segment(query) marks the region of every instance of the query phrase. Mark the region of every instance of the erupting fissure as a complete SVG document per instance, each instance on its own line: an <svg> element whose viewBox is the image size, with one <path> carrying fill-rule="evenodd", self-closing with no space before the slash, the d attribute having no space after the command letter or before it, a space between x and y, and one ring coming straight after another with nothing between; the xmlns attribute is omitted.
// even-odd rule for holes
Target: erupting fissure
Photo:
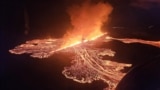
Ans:
<svg viewBox="0 0 160 90"><path fill-rule="evenodd" d="M89 1L85 1L87 2L80 4L82 5L75 5L69 8L67 11L70 16L71 20L71 23L73 27L73 29L67 32L62 39L63 39L64 42L63 43L61 46L61 48L63 48L73 46L82 42L83 41L88 41L96 39L98 37L103 35L104 34L101 30L101 28L104 22L106 22L108 19L109 14L111 13L112 9L111 5L110 5L106 3L92 3Z"/></svg>
<svg viewBox="0 0 160 90"><path fill-rule="evenodd" d="M73 28L72 30L67 32L61 39L48 39L38 40L40 39L28 41L24 44L18 46L13 49L9 50L11 53L16 54L25 54L23 53L31 54L31 57L40 58L47 58L55 53L55 52L60 53L66 53L70 52L75 53L75 56L73 56L72 65L69 67L65 67L63 71L62 72L65 76L67 78L72 79L80 83L90 83L95 80L102 80L108 84L110 86L105 89L110 90L114 90L116 86L121 79L121 78L126 74L120 71L125 67L127 67L131 66L130 64L120 63L110 60L103 60L102 57L108 55L106 56L114 57L115 53L115 52L109 49L103 48L96 48L95 45L96 40L102 36L107 35L107 33L102 33L101 28L104 22L107 22L109 14L111 13L112 9L111 5L104 3L94 3L86 2L81 5L77 5L73 6L68 9L68 14L70 15ZM119 40L125 43L131 43L138 42L140 43L149 44L160 47L160 46L159 42L147 41L135 39L120 39L109 37L107 37L100 40L103 42L114 39ZM86 44L84 45L78 45L80 44Z"/></svg>

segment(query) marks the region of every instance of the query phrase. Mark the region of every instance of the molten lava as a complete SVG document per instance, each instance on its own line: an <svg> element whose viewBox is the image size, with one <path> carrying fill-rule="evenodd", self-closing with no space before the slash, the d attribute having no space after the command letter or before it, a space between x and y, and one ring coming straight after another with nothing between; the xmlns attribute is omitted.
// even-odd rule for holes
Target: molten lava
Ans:
<svg viewBox="0 0 160 90"><path fill-rule="evenodd" d="M23 53L31 54L31 57L40 58L40 59L45 58L47 58L55 53L72 53L76 54L72 57L72 65L69 67L65 67L63 71L62 72L65 76L65 77L73 80L80 83L90 83L95 80L102 80L109 85L108 89L106 90L114 90L116 86L121 79L125 74L126 73L120 71L125 67L127 67L131 66L130 64L120 63L110 60L103 60L102 57L105 56L114 57L115 53L115 52L109 49L103 48L98 48L94 47L96 46L95 40L94 40L87 42L82 43L77 45L71 46L73 47L64 48L60 50L58 46L62 44L62 40L60 39L45 39L43 40L36 40L28 41L24 44L18 46L11 50L10 51L11 53L16 54L25 54ZM104 37L102 41L101 39L101 43L105 41Z"/></svg>
<svg viewBox="0 0 160 90"><path fill-rule="evenodd" d="M152 41L139 39L131 38L120 38L122 39L118 38L113 38L108 36L107 35L106 40L117 40L127 44L134 43L138 43L145 44L153 46L160 48L160 41Z"/></svg>
<svg viewBox="0 0 160 90"><path fill-rule="evenodd" d="M81 5L77 5L69 8L68 12L71 18L71 23L73 27L71 31L69 31L65 34L63 38L59 39L45 39L41 40L37 39L37 40L28 41L24 44L17 46L13 49L8 51L14 54L22 54L26 53L31 55L31 57L40 58L47 58L55 53L67 53L71 52L76 54L72 58L72 65L69 67L65 67L63 71L62 72L65 76L67 78L71 79L80 83L90 83L95 80L102 80L109 85L109 87L105 89L110 90L114 90L116 86L121 79L126 73L120 71L125 67L128 67L132 65L128 64L115 62L111 60L103 60L102 57L105 56L114 57L115 53L115 52L109 49L103 48L97 48L95 47L96 41L95 40L102 36L103 36L108 33L103 33L101 30L103 23L107 21L110 13L111 13L112 9L112 8L109 4L99 3L94 4L89 2L86 2ZM109 37L105 37L107 38L104 38L100 41L101 43L107 41L105 40L110 40L114 39L119 40L125 43L132 43L137 42L141 43L148 44L160 47L160 46L159 42L147 41L135 39L120 39Z"/></svg>

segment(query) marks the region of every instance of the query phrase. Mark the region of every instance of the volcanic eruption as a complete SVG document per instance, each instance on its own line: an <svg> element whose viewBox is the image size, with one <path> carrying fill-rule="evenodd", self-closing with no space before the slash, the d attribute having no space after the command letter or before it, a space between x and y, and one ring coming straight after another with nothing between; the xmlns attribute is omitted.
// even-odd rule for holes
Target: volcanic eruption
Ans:
<svg viewBox="0 0 160 90"><path fill-rule="evenodd" d="M71 30L67 30L69 31L61 38L57 39L43 39L41 40L39 39L28 41L24 44L17 46L13 49L9 50L11 52L9 53L18 54L22 54L26 53L31 55L31 57L38 58L47 58L55 53L70 53L70 52L74 53L74 55L72 61L71 60L72 65L69 67L65 67L62 73L65 77L73 80L80 83L90 83L95 80L102 80L110 86L105 88L107 89L105 90L114 90L119 81L120 81L125 74L125 73L120 71L125 67L128 67L132 65L130 64L121 63L110 60L103 60L103 56L107 56L112 57L117 53L109 49L96 47L96 45L97 41L102 43L103 42L114 39L127 43L126 40L129 43L139 42L139 43L149 44L157 46L157 44L159 48L159 44L151 42L144 43L145 41L144 40L132 39L120 39L109 37L106 32L101 32L101 28L104 22L108 22L107 21L112 10L112 6L107 3L101 3L103 2L95 3L91 3L90 1L86 1L86 2L79 5L75 5L70 7L67 11L70 16L72 26L73 26Z"/></svg>

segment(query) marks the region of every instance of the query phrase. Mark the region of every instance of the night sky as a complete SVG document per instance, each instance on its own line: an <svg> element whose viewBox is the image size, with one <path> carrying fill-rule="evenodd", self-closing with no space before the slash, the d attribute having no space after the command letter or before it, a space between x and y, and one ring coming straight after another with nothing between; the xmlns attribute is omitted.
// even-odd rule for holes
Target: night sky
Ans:
<svg viewBox="0 0 160 90"><path fill-rule="evenodd" d="M8 52L8 50L14 48L15 46L25 42L27 40L53 37L51 38L59 38L63 36L67 28L71 27L70 18L66 11L68 7L74 4L82 3L82 0L31 0L2 0L1 10L0 39L1 40L0 47L0 90L101 90L108 85L101 81L97 81L90 84L80 84L64 77L61 72L64 66L70 65L70 61L69 56L61 55L55 55L47 59L43 59L41 60L29 57L29 55L13 55ZM107 1L113 6L114 10L110 16L110 20L108 25L104 24L103 31L107 31L112 37L129 38L136 38L148 40L160 40L160 16L160 3L158 0L154 2L150 0L145 0L149 2L144 2L138 3L138 0L102 0L100 1L107 2ZM117 52L117 53L114 59L118 62L131 63L133 65L129 72L121 82L118 87L118 90L160 90L160 71L159 73L160 65L160 49L152 46L139 44L124 44L118 41L112 41L108 44L102 45L108 47ZM29 28L25 28L25 10L27 13L27 18L29 24ZM93 0L94 4L100 0ZM127 69L125 72L129 71Z"/></svg>

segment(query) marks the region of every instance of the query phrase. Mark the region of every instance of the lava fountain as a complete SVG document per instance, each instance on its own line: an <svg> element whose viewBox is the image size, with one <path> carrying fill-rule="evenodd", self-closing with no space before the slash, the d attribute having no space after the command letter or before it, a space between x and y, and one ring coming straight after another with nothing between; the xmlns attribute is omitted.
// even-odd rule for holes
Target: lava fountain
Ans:
<svg viewBox="0 0 160 90"><path fill-rule="evenodd" d="M70 16L71 20L71 23L73 27L73 29L68 31L64 36L63 39L63 43L61 47L62 48L64 48L78 44L82 42L93 40L100 36L104 35L104 34L101 30L101 28L104 22L106 22L108 19L108 17L112 10L112 6L106 3L92 3L89 1L87 1L81 5L75 5L69 8L67 11Z"/></svg>
<svg viewBox="0 0 160 90"><path fill-rule="evenodd" d="M14 49L9 50L10 53L17 54L22 54L26 53L31 55L31 57L38 58L47 58L55 53L67 53L71 52L75 54L74 55L71 62L73 64L69 67L65 67L62 73L65 77L73 80L80 83L90 83L95 80L102 80L110 86L105 89L108 90L114 90L116 86L121 79L125 74L125 73L120 71L125 67L127 67L131 66L130 64L120 63L110 60L103 60L102 56L107 56L114 57L114 56L116 52L112 51L111 49L101 48L97 48L95 47L97 39L101 42L103 42L114 39L119 40L126 43L126 41L131 41L129 42L128 43L134 43L132 39L118 39L110 37L107 36L105 39L104 36L108 34L101 31L101 28L104 22L107 22L109 14L111 13L112 9L111 5L104 3L92 3L88 1L87 1L81 5L77 5L70 7L67 11L71 18L71 23L73 27L71 31L70 29L62 38L58 39L45 39L41 40L39 39L28 41L25 43L15 47ZM144 43L145 41L136 39L136 42L141 42L139 43L150 44L154 42L152 42Z"/></svg>

